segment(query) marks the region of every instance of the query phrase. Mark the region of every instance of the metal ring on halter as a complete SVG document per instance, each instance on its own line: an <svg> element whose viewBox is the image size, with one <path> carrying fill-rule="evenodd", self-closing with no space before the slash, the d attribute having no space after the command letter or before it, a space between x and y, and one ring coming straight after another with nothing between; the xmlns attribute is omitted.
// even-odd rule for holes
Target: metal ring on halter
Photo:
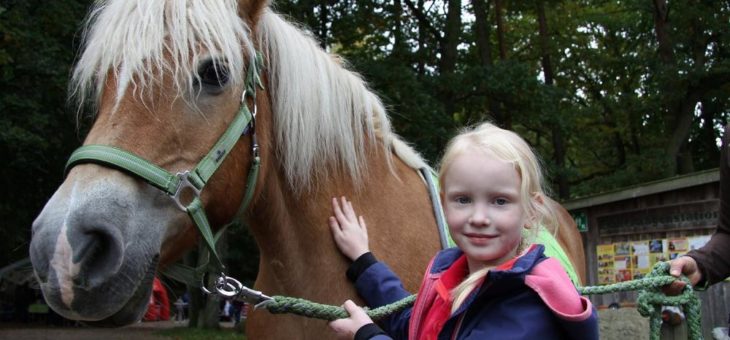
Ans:
<svg viewBox="0 0 730 340"><path fill-rule="evenodd" d="M196 198L200 197L201 190L196 187L190 182L189 178L190 172L186 171L184 172L180 172L175 175L179 178L179 183L174 193L171 197L178 207L183 211L187 211L187 207L181 202L181 197L182 193L185 188L190 188L193 192L194 196L192 200Z"/></svg>
<svg viewBox="0 0 730 340"><path fill-rule="evenodd" d="M257 107L255 95L252 95L251 97L252 99L253 109L251 113L254 120L257 114ZM241 105L247 105L246 100L246 96L248 95L248 91L245 89L244 88L241 99Z"/></svg>

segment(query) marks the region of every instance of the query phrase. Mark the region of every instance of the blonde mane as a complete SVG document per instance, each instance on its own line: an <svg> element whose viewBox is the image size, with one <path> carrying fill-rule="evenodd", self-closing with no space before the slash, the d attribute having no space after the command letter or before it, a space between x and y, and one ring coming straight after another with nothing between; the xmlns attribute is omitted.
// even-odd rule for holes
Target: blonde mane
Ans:
<svg viewBox="0 0 730 340"><path fill-rule="evenodd" d="M341 61L322 50L312 38L270 10L265 9L257 26L258 43L266 56L264 72L268 72L267 90L272 103L276 150L292 189L300 193L309 189L316 181L326 179L333 169L343 170L359 186L366 170L366 144L375 145L378 140L390 165L392 152L415 169L426 165L420 156L393 132L383 104L358 75L344 67ZM141 97L151 95L150 84L171 73L178 96L189 99L197 72L195 68L200 60L209 57L227 61L233 85L241 85L247 58L255 53L248 26L238 15L238 3L234 0L191 0L185 1L103 0L96 2L87 19L84 38L85 46L73 73L70 93L77 98L80 106L87 102L98 103L110 70L118 83L116 97L117 105L128 89Z"/></svg>
<svg viewBox="0 0 730 340"><path fill-rule="evenodd" d="M273 100L274 120L278 150L283 161L286 173L294 188L307 189L314 180L326 178L329 174L327 164L334 164L347 171L357 184L368 167L365 161L365 145L380 139L389 163L392 151L413 168L426 166L420 156L393 132L385 109L379 98L370 90L358 74L346 69L342 60L323 51L312 37L267 9L257 25L259 43L268 58L266 63L270 81L269 87Z"/></svg>

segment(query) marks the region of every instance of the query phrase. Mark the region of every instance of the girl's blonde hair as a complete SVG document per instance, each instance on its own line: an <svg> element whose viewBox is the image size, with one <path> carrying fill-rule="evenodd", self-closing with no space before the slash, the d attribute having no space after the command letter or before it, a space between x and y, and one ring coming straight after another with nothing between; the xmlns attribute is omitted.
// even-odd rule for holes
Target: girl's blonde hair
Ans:
<svg viewBox="0 0 730 340"><path fill-rule="evenodd" d="M534 240L540 227L557 227L557 215L548 205L544 204L545 190L543 186L543 178L540 161L527 142L514 132L500 128L491 123L485 122L473 128L464 130L450 141L442 158L439 170L439 176L441 183L445 184L445 176L456 157L468 152L489 152L499 159L512 164L517 172L521 180L520 194L522 207L528 219L529 230L523 230L523 239L518 250L518 254L525 250ZM490 268L486 268L470 274L459 286L452 291L453 300L452 313L456 311L477 285L483 281Z"/></svg>

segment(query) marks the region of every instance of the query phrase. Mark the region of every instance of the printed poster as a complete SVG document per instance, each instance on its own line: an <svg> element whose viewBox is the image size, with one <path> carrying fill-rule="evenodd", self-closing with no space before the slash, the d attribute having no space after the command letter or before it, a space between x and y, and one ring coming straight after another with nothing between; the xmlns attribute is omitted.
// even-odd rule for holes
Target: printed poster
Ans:
<svg viewBox="0 0 730 340"><path fill-rule="evenodd" d="M689 250L694 250L699 248L705 245L709 240L711 236L709 235L703 235L705 236L701 236L689 237L688 240Z"/></svg>
<svg viewBox="0 0 730 340"><path fill-rule="evenodd" d="M616 282L628 281L632 279L631 262L632 259L630 255L618 255L614 257L614 266Z"/></svg>
<svg viewBox="0 0 730 340"><path fill-rule="evenodd" d="M675 237L667 239L654 239L641 241L621 242L599 245L596 248L598 267L598 284L608 284L642 278L646 276L657 262L665 262L685 254L689 251L704 246L710 239L710 235L688 237Z"/></svg>
<svg viewBox="0 0 730 340"><path fill-rule="evenodd" d="M649 268L647 269L633 269L632 271L633 277L634 280L643 278L651 272L651 269Z"/></svg>
<svg viewBox="0 0 730 340"><path fill-rule="evenodd" d="M626 281L630 281L632 278L631 270L629 269L624 269L620 270L616 270L616 281L619 282Z"/></svg>
<svg viewBox="0 0 730 340"><path fill-rule="evenodd" d="M620 256L615 256L614 259L614 269L617 270L626 270L631 269L631 256L626 255L622 255Z"/></svg>
<svg viewBox="0 0 730 340"><path fill-rule="evenodd" d="M668 243L666 239L653 239L649 241L649 263L651 269L658 262L663 262L668 261L668 255L667 251L668 247Z"/></svg>
<svg viewBox="0 0 730 340"><path fill-rule="evenodd" d="M649 247L650 253L656 254L657 253L664 253L664 240L660 239L654 239L649 241Z"/></svg>
<svg viewBox="0 0 730 340"><path fill-rule="evenodd" d="M658 262L664 262L668 261L668 256L664 253L651 253L650 256L649 254L651 266L652 266Z"/></svg>
<svg viewBox="0 0 730 340"><path fill-rule="evenodd" d="M689 249L689 243L687 238L674 238L668 240L668 246L669 260L673 260L680 256L685 254Z"/></svg>
<svg viewBox="0 0 730 340"><path fill-rule="evenodd" d="M630 243L626 242L621 242L619 243L615 243L615 255L631 255L631 250Z"/></svg>
<svg viewBox="0 0 730 340"><path fill-rule="evenodd" d="M689 243L687 238L677 238L673 239L668 240L668 249L670 253L674 252L681 253L685 253L688 251L689 247Z"/></svg>
<svg viewBox="0 0 730 340"><path fill-rule="evenodd" d="M598 273L598 284L610 284L615 282L614 257L614 245L612 244L597 245Z"/></svg>

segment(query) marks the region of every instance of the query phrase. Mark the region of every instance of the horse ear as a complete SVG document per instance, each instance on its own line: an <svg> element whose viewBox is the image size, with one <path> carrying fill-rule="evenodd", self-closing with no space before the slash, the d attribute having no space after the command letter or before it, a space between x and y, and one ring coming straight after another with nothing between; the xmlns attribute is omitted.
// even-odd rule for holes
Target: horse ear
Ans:
<svg viewBox="0 0 730 340"><path fill-rule="evenodd" d="M247 21L252 28L258 20L264 9L269 6L271 0L239 0L239 13L240 17Z"/></svg>

